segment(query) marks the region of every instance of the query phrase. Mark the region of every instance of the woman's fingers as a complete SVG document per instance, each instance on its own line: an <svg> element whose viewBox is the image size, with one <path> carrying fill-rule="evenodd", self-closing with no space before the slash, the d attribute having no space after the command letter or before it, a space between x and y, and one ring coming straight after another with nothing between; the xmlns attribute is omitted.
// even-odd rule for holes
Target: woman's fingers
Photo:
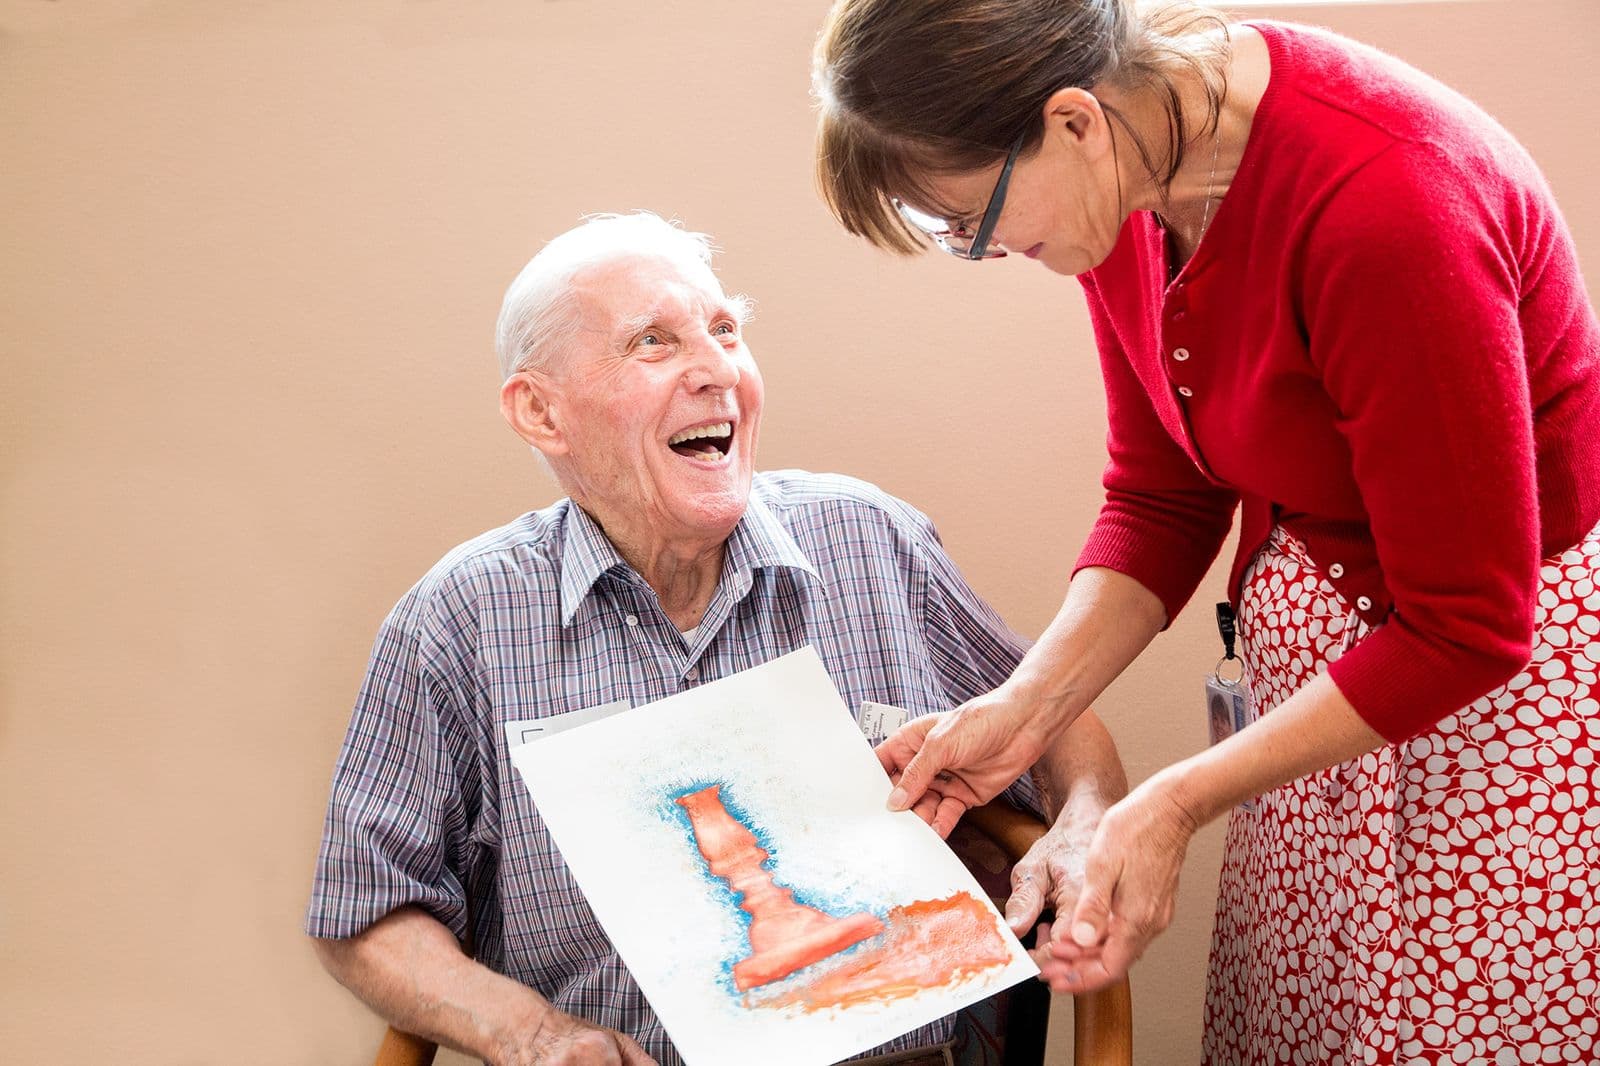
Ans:
<svg viewBox="0 0 1600 1066"><path fill-rule="evenodd" d="M1104 858L1103 838L1096 841L1086 865L1084 882L1070 916L1061 919L1068 922L1067 936L1080 947L1090 947L1100 943L1104 937L1108 926L1112 899L1117 888L1117 876L1122 866Z"/></svg>
<svg viewBox="0 0 1600 1066"><path fill-rule="evenodd" d="M882 766L892 779L897 782L905 766L912 761L920 748L928 731L936 724L939 715L930 715L911 719L876 746L874 752Z"/></svg>
<svg viewBox="0 0 1600 1066"><path fill-rule="evenodd" d="M1124 976L1107 968L1098 956L1075 960L1063 960L1051 957L1040 962L1040 979L1049 985L1054 994L1080 994L1106 987Z"/></svg>
<svg viewBox="0 0 1600 1066"><path fill-rule="evenodd" d="M930 825L934 825L935 817L941 802L941 798L937 793L926 792L911 807L912 812L920 819Z"/></svg>
<svg viewBox="0 0 1600 1066"><path fill-rule="evenodd" d="M934 816L930 824L941 838L947 838L968 808L968 803L947 793L939 797ZM931 791L928 795L934 795Z"/></svg>
<svg viewBox="0 0 1600 1066"><path fill-rule="evenodd" d="M938 733L930 730L921 737L919 745L900 768L898 780L889 797L889 809L902 810L910 808L922 798L937 775L946 769L947 761L944 752L944 745Z"/></svg>

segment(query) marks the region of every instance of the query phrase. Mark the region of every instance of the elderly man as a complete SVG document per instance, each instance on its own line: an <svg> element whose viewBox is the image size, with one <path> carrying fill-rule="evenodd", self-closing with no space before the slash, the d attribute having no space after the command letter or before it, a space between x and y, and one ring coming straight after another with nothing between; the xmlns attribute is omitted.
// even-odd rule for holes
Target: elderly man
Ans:
<svg viewBox="0 0 1600 1066"><path fill-rule="evenodd" d="M328 970L393 1024L495 1063L680 1063L663 1029L586 905L507 755L506 722L549 717L621 700L638 706L813 644L851 708L868 699L930 715L991 689L1011 674L1025 646L964 583L921 513L857 480L795 472L753 475L764 385L743 335L747 303L726 296L710 267L709 242L648 214L597 217L549 243L508 289L498 328L502 411L509 425L546 460L568 497L454 549L405 595L382 625L338 761L307 927ZM1105 729L1088 714L1034 771L1056 826L1024 862L1008 919L1026 929L1049 895L1071 902L1071 868L1104 808L1125 786ZM895 1062L943 1061L951 1018L881 1048ZM963 807L956 782L918 811L946 833Z"/></svg>

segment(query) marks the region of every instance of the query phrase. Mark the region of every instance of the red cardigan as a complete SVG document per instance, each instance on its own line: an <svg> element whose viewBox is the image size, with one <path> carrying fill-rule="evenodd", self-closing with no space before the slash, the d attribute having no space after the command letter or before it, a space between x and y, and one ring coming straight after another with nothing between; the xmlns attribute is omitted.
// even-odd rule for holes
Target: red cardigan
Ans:
<svg viewBox="0 0 1600 1066"><path fill-rule="evenodd" d="M1243 504L1242 532L1228 587L1235 597L1245 567L1276 522L1302 540L1336 589L1377 631L1330 666L1331 677L1365 720L1390 740L1406 739L1506 682L1529 661L1541 558L1578 543L1600 519L1600 326L1585 293L1570 234L1535 163L1510 135L1470 102L1393 58L1323 31L1258 21L1273 67L1240 168L1195 255L1169 287L1164 234L1151 213L1135 213L1106 262L1082 277L1100 353L1109 409L1107 499L1076 566L1105 566L1131 575L1161 598L1171 619L1191 596Z"/></svg>

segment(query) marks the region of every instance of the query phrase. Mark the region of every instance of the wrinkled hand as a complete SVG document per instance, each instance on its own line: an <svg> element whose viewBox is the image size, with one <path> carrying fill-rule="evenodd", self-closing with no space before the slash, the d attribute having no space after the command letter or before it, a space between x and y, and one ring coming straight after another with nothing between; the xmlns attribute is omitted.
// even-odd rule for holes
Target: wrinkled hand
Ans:
<svg viewBox="0 0 1600 1066"><path fill-rule="evenodd" d="M1066 813L1041 837L1015 865L1011 877L1012 892L1003 911L1008 925L1020 939L1037 920L1035 947L1029 952L1042 970L1053 958L1049 951L1054 927L1064 937L1068 922L1038 921L1044 911L1051 910L1060 915L1072 915L1083 884L1087 858L1096 827L1095 819Z"/></svg>
<svg viewBox="0 0 1600 1066"><path fill-rule="evenodd" d="M1083 884L1072 909L1058 906L1056 927L1038 958L1042 977L1055 992L1078 993L1103 987L1124 976L1155 936L1166 928L1172 917L1181 866L1197 823L1158 774L1111 808L1100 822L1084 864ZM1041 924L1040 941L1045 940L1045 927Z"/></svg>
<svg viewBox="0 0 1600 1066"><path fill-rule="evenodd" d="M921 717L906 723L875 749L880 761L896 786L890 797L890 809L910 809L946 837L966 810L990 801L1028 769L1044 751L1044 738L1034 725L1035 707L1012 693L1004 686L946 713Z"/></svg>
<svg viewBox="0 0 1600 1066"><path fill-rule="evenodd" d="M630 1037L619 1032L601 1027L552 1008L534 1034L527 1054L519 1056L514 1061L532 1066L657 1066L654 1060Z"/></svg>

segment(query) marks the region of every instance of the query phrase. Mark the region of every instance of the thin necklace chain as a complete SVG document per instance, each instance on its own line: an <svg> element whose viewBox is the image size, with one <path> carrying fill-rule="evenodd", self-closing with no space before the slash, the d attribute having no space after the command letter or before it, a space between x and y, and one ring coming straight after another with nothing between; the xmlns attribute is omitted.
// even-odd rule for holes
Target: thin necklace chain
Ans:
<svg viewBox="0 0 1600 1066"><path fill-rule="evenodd" d="M1194 247L1190 253L1190 259L1198 249L1199 244L1208 228L1215 196L1213 192L1215 177L1219 160L1220 146L1221 118L1219 114L1213 136L1213 156L1210 173L1207 182L1207 195L1204 205L1202 222L1194 241ZM1169 280L1175 278L1181 269L1180 263L1174 257L1169 268ZM1166 225L1165 218L1162 224Z"/></svg>
<svg viewBox="0 0 1600 1066"><path fill-rule="evenodd" d="M1208 227L1215 196L1213 190L1219 157L1221 116L1216 118L1216 127L1213 138L1213 158L1207 184L1207 197L1205 201L1202 223L1196 239L1196 247L1203 237Z"/></svg>

